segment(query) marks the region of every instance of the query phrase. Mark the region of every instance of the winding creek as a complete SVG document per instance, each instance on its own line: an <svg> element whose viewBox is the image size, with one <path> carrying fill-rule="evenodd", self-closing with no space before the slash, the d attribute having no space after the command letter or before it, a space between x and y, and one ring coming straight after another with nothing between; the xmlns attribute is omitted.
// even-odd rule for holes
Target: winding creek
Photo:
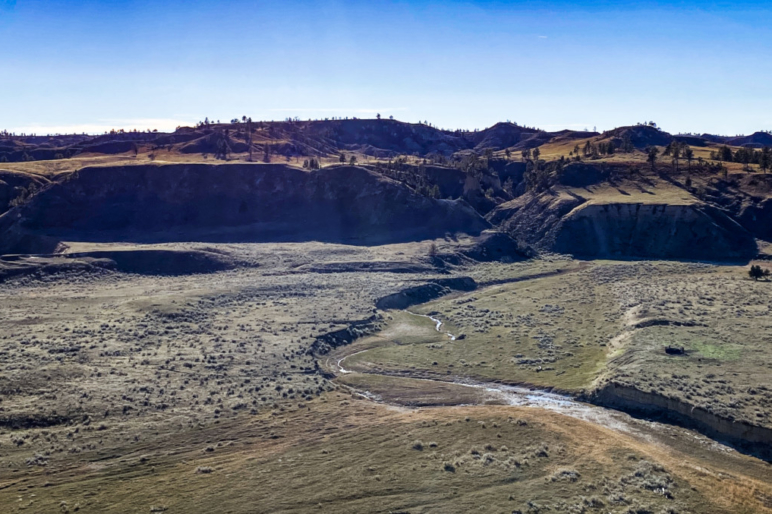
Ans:
<svg viewBox="0 0 772 514"><path fill-rule="evenodd" d="M510 406L538 408L557 413L627 434L647 443L669 445L663 441L663 434L700 447L712 453L725 454L736 450L695 431L660 422L637 418L621 411L579 401L568 396L534 388L506 385L493 382L482 382L465 379L442 380L423 377L384 375L379 373L363 372L344 368L345 359L370 351L371 347L347 354L333 361L336 373L349 376L360 374L387 376L393 379L399 378L443 384L452 384L473 389L483 393L479 402L465 405L501 404ZM435 330L446 335L450 341L456 340L456 335L442 330L442 321L432 316L419 314L404 310L410 315L428 318L434 323ZM367 390L356 389L361 395L372 400L404 408L404 404L386 400Z"/></svg>

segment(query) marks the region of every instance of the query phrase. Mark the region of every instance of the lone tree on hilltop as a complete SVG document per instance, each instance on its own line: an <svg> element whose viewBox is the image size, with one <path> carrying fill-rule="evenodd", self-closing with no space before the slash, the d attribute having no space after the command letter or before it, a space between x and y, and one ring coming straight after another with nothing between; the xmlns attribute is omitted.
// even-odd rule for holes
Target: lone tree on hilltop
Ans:
<svg viewBox="0 0 772 514"><path fill-rule="evenodd" d="M356 156L352 155L349 160L349 164L353 166L354 165L356 164L357 160Z"/></svg>
<svg viewBox="0 0 772 514"><path fill-rule="evenodd" d="M339 157L339 161L341 164L345 164L346 160L346 158L345 154L341 153Z"/></svg>
<svg viewBox="0 0 772 514"><path fill-rule="evenodd" d="M750 277L756 281L762 278L767 279L770 275L770 270L765 268L761 268L761 266L757 265L752 265L748 273Z"/></svg>
<svg viewBox="0 0 772 514"><path fill-rule="evenodd" d="M655 169L656 161L659 154L659 150L653 146L647 150L647 161L650 165L653 172Z"/></svg>

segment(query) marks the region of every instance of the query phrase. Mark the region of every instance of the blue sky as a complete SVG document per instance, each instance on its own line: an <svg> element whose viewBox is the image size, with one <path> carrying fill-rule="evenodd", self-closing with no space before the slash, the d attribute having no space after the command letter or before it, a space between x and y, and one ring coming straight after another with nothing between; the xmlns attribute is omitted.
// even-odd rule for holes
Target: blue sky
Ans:
<svg viewBox="0 0 772 514"><path fill-rule="evenodd" d="M247 115L255 119L318 118L337 116L374 117L376 112L407 121L427 120L443 128L481 128L506 119L549 130L595 128L600 130L651 119L667 130L737 134L772 128L772 4L746 1L515 1L338 0L214 1L156 1L0 0L0 129L40 133L70 131L101 132L110 127L171 129L206 118L224 120Z"/></svg>

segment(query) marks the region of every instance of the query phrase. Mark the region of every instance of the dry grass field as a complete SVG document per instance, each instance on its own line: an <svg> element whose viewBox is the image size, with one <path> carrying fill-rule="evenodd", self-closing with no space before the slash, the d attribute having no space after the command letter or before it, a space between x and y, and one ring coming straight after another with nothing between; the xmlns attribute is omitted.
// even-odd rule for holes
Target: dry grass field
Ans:
<svg viewBox="0 0 772 514"><path fill-rule="evenodd" d="M426 262L426 243L367 247L307 243L303 244L220 245L215 249L239 260L241 267L216 273L160 277L101 270L10 278L0 286L2 360L0 416L0 500L5 512L649 512L767 512L772 498L768 465L683 429L636 420L598 407L581 407L579 416L537 404L509 405L498 395L447 380L519 383L579 393L608 378L646 380L695 396L710 369L744 406L725 405L739 416L755 412L746 398L765 398L740 389L743 373L761 373L764 345L743 343L743 326L762 335L767 283L746 281L741 268L679 263L581 262L554 257L520 263L463 265L452 269L451 276L471 275L482 287L400 311L377 312L376 299L434 278L425 272L362 271L361 263ZM383 316L382 331L322 356L309 352L317 337L373 316ZM638 320L654 317L710 323L727 342L691 335L696 326L637 326ZM691 350L685 358L666 358L657 330L672 330ZM714 303L709 312L692 302L697 298ZM73 245L71 251L95 250L100 245ZM164 245L182 251L205 245ZM444 322L439 333L427 314ZM744 290L756 291L749 305Z"/></svg>

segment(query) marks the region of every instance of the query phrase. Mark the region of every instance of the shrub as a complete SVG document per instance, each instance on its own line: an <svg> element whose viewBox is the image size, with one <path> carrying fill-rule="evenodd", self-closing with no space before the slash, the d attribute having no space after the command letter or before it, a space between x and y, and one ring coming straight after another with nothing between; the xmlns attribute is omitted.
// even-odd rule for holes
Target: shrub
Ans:
<svg viewBox="0 0 772 514"><path fill-rule="evenodd" d="M761 278L768 278L770 275L770 270L765 268L761 268L761 266L757 265L752 265L748 273L751 279L757 280Z"/></svg>

